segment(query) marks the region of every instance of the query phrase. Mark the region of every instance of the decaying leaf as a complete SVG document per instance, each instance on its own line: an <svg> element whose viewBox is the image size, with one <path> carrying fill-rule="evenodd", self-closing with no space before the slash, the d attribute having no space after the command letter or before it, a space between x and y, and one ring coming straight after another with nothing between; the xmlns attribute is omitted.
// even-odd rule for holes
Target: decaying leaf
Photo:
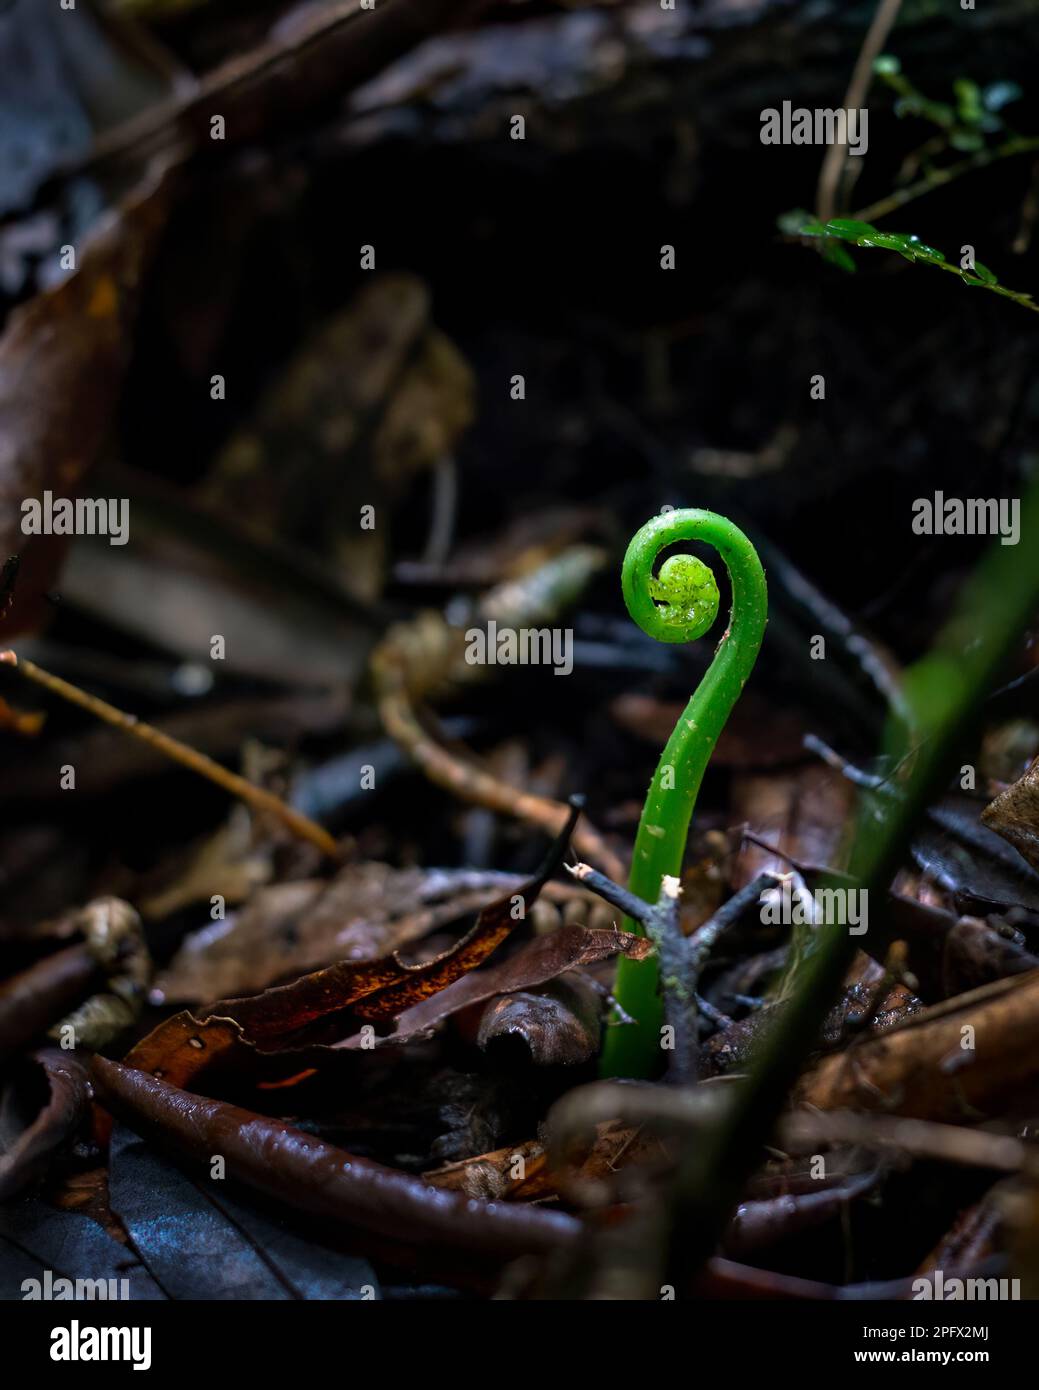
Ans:
<svg viewBox="0 0 1039 1390"><path fill-rule="evenodd" d="M70 1008L82 999L92 985L102 978L98 962L85 945L77 944L57 951L0 984L0 1062L12 1055L41 1034Z"/></svg>
<svg viewBox="0 0 1039 1390"><path fill-rule="evenodd" d="M450 869L398 868L370 861L343 867L331 881L301 880L262 888L239 914L188 935L168 968L158 976L153 999L165 1003L193 1004L262 990L280 979L339 960L372 960L388 954L464 916L487 906L504 891L523 888L519 876Z"/></svg>
<svg viewBox="0 0 1039 1390"><path fill-rule="evenodd" d="M97 456L118 398L142 276L166 216L172 180L172 164L157 167L82 248L77 271L13 312L0 343L0 555L21 554L20 574L5 632L10 636L37 620L41 598L59 564L65 543L63 536L27 536L22 529L22 502L50 490L58 497L72 497Z"/></svg>
<svg viewBox="0 0 1039 1390"><path fill-rule="evenodd" d="M337 1227L358 1228L406 1246L430 1246L466 1252L472 1260L498 1262L524 1254L544 1254L576 1239L580 1225L568 1216L512 1204L481 1204L451 1192L433 1190L424 1181L351 1154L302 1131L250 1111L183 1092L143 1072L95 1057L91 1069L100 1102L130 1127L194 1166L209 1167L214 1153L225 1157L228 1178L269 1196L289 1210L332 1223Z"/></svg>
<svg viewBox="0 0 1039 1390"><path fill-rule="evenodd" d="M397 954L367 962L344 961L253 997L223 1000L193 1014L185 1011L171 1017L135 1046L126 1059L127 1063L180 1086L230 1052L255 1051L267 1054L333 1042L359 1020L365 1022L387 1021L440 991L484 961L527 914L547 879L558 869L579 810L575 807L540 872L513 894L499 899L482 911L473 929L450 949L419 965L405 965Z"/></svg>
<svg viewBox="0 0 1039 1390"><path fill-rule="evenodd" d="M976 803L965 798L947 796L928 810L927 821L913 837L912 850L914 858L931 880L947 892L953 893L967 911L972 904L993 905L1003 908L1023 907L1031 911L1039 911L1039 876L1018 851L1020 847L1010 834L1000 838L999 827L988 823L986 817L997 803L981 814ZM1010 814L1008 823L1016 833L1021 831L1020 816Z"/></svg>
<svg viewBox="0 0 1039 1390"><path fill-rule="evenodd" d="M477 1032L477 1043L484 1052L493 1051L500 1061L503 1057L521 1058L538 1066L578 1066L596 1056L599 1050L604 998L586 982L574 975L558 979L535 990L525 990L492 999L483 1010Z"/></svg>
<svg viewBox="0 0 1039 1390"><path fill-rule="evenodd" d="M1039 959L1026 948L1022 938L1009 930L1001 932L983 918L957 915L893 893L889 896L887 920L877 933L868 933L870 947L881 960L891 939L905 940L907 951L906 963L916 982L916 993L926 1002L935 1002L1008 976L1026 973L1039 967Z"/></svg>
<svg viewBox="0 0 1039 1390"><path fill-rule="evenodd" d="M982 813L982 822L1009 842L1033 868L1039 869L1039 758L1036 758L1022 777L993 800Z"/></svg>
<svg viewBox="0 0 1039 1390"><path fill-rule="evenodd" d="M39 1282L38 1298L72 1299L75 1285L58 1281L88 1280L85 1287L97 1295L102 1280L105 1298L161 1301L167 1297L130 1250L107 1233L92 1218L72 1211L55 1211L38 1198L26 1198L0 1207L0 1298L17 1301L27 1297L26 1278Z"/></svg>
<svg viewBox="0 0 1039 1390"><path fill-rule="evenodd" d="M106 1046L135 1021L143 1006L152 972L151 957L145 942L139 915L129 903L114 897L103 897L90 902L79 912L76 922L86 939L87 948L106 976L105 989L93 995L48 1031L54 1041L64 1044L71 1039L75 1046L95 1050Z"/></svg>
<svg viewBox="0 0 1039 1390"><path fill-rule="evenodd" d="M652 943L646 938L614 930L588 929L572 923L529 942L507 960L479 971L467 974L436 994L400 1013L394 1033L376 1042L383 1044L403 1042L427 1031L460 1010L495 997L532 989L548 982L568 971L620 954L643 960L652 950ZM362 1045L361 1038L349 1038L343 1045L351 1049Z"/></svg>
<svg viewBox="0 0 1039 1390"><path fill-rule="evenodd" d="M20 1061L10 1072L0 1095L0 1201L6 1200L27 1186L44 1170L52 1154L76 1132L88 1109L87 1077L82 1067L70 1053L52 1049L44 1049Z"/></svg>
<svg viewBox="0 0 1039 1390"><path fill-rule="evenodd" d="M262 537L318 547L331 558L357 598L374 599L381 590L386 529L358 532L357 518L363 505L388 506L415 474L451 454L474 415L473 373L451 343L432 325L429 292L416 277L400 274L377 278L360 291L347 309L323 324L301 348L263 402L255 420L231 437L202 492L209 504L245 523Z"/></svg>
<svg viewBox="0 0 1039 1390"><path fill-rule="evenodd" d="M819 1062L801 1081L795 1100L824 1109L882 1110L894 1114L953 1122L999 1112L1017 1090L1039 1079L1039 970L978 989L917 1013L896 1026Z"/></svg>
<svg viewBox="0 0 1039 1390"><path fill-rule="evenodd" d="M300 1237L282 1222L227 1194L227 1182L203 1175L196 1184L128 1130L117 1125L110 1145L110 1195L112 1208L121 1221L146 1269L169 1297L176 1299L355 1300L378 1296L378 1280L368 1261Z"/></svg>

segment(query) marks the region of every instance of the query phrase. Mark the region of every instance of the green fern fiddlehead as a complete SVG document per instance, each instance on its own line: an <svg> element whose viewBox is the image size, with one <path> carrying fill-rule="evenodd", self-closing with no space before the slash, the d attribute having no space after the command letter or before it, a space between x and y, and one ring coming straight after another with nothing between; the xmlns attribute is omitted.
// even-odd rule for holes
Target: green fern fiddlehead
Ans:
<svg viewBox="0 0 1039 1390"><path fill-rule="evenodd" d="M655 575L653 570L662 549L679 542L702 541L714 546L727 567L732 587L732 610L729 624L718 645L713 662L688 703L662 754L642 811L629 880L629 890L652 904L658 900L663 875L679 876L689 827L702 778L719 736L756 660L767 620L767 593L764 572L754 547L740 529L721 516L705 510L689 509L665 512L644 525L630 542L623 565L622 588L630 616L650 635L664 642L686 642L702 636L712 625L720 608L717 584L709 567L693 556L678 554L666 558ZM620 959L615 990L618 1005L636 1022L608 1028L602 1059L602 1074L609 1076L649 1076L659 1069L662 1010L656 957L643 961ZM627 918L623 929L638 932L642 928Z"/></svg>

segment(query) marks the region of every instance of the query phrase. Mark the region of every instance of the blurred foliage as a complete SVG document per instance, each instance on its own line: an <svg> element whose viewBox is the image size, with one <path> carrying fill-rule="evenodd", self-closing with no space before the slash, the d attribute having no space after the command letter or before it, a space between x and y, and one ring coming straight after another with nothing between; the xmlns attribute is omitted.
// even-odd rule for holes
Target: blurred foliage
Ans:
<svg viewBox="0 0 1039 1390"><path fill-rule="evenodd" d="M875 59L872 71L896 94L895 113L899 116L916 116L933 124L946 134L948 146L958 151L971 152L984 148L987 136L997 134L1005 136L1013 133L999 114L1004 107L1020 99L1023 94L1021 87L1013 81L994 81L983 88L969 78L959 77L953 83L954 103L935 101L926 97L903 73L900 61L894 55L884 54Z"/></svg>

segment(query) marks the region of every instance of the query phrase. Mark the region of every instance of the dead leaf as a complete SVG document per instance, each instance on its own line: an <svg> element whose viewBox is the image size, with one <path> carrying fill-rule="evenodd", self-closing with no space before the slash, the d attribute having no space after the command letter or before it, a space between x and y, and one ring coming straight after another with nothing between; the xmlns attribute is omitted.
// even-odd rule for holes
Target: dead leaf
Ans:
<svg viewBox="0 0 1039 1390"><path fill-rule="evenodd" d="M978 989L917 1013L901 1023L819 1062L801 1081L795 1101L823 1109L881 1110L900 1115L953 1122L999 1112L1021 1088L1034 1084L1039 1074L1039 970ZM976 1046L963 1046L969 1037Z"/></svg>
<svg viewBox="0 0 1039 1390"><path fill-rule="evenodd" d="M1039 758L1036 758L1022 777L993 800L984 810L981 817L982 822L1009 842L1033 868L1039 870Z"/></svg>
<svg viewBox="0 0 1039 1390"><path fill-rule="evenodd" d="M91 1073L100 1103L135 1130L192 1165L208 1171L213 1153L225 1156L229 1175L289 1208L295 1216L308 1215L338 1227L358 1228L395 1242L464 1251L471 1260L498 1263L523 1254L546 1253L576 1240L581 1227L571 1216L513 1204L478 1203L453 1193L436 1191L420 1179L350 1153L298 1129L241 1108L183 1092L140 1071L95 1056Z"/></svg>
<svg viewBox="0 0 1039 1390"><path fill-rule="evenodd" d="M28 1197L0 1208L0 1299L19 1301L27 1296L22 1281L31 1277L43 1284L50 1278L55 1297L71 1297L72 1290L59 1292L54 1287L59 1279L86 1279L96 1288L95 1280L113 1281L108 1286L117 1290L124 1279L130 1300L164 1300L165 1296L133 1254L90 1217L72 1211L55 1211L38 1198Z"/></svg>
<svg viewBox="0 0 1039 1390"><path fill-rule="evenodd" d="M286 977L340 960L374 961L470 913L482 910L504 891L523 887L518 876L460 870L401 868L372 861L346 866L330 881L306 880L274 885L259 890L239 914L190 934L157 982L153 1002L191 1004L257 992Z"/></svg>
<svg viewBox="0 0 1039 1390"><path fill-rule="evenodd" d="M539 873L520 888L485 908L470 932L446 952L418 965L406 965L396 953L372 962L342 961L287 985L275 987L253 997L224 1000L194 1014L185 1011L164 1022L131 1050L125 1062L180 1087L219 1059L226 1062L249 1051L292 1054L312 1044L326 1045L357 1019L368 1022L388 1020L443 989L486 959L525 917L548 878L557 871L579 813L576 805Z"/></svg>
<svg viewBox="0 0 1039 1390"><path fill-rule="evenodd" d="M172 181L172 164L157 165L81 249L78 270L13 312L0 343L0 555L21 554L21 568L5 632L11 635L32 625L42 612L41 599L53 578L65 546L64 537L24 535L22 502L51 490L56 497L74 497L97 456L112 417L132 343L132 330L143 273L167 215Z"/></svg>
<svg viewBox="0 0 1039 1390"><path fill-rule="evenodd" d="M300 1236L250 1203L237 1200L225 1191L227 1184L202 1177L196 1184L134 1135L120 1126L113 1133L110 1154L112 1207L126 1229L145 1268L171 1298L199 1300L361 1300L366 1284L377 1296L378 1280L368 1261Z"/></svg>
<svg viewBox="0 0 1039 1390"><path fill-rule="evenodd" d="M357 598L371 601L381 592L386 529L358 533L357 520L362 505L388 503L401 494L414 473L430 468L452 453L474 415L473 373L454 347L431 323L429 292L416 277L397 273L374 280L357 294L348 307L321 326L297 352L250 422L231 438L200 494L208 506L233 517L262 539L321 548Z"/></svg>
<svg viewBox="0 0 1039 1390"><path fill-rule="evenodd" d="M45 1169L53 1152L73 1136L87 1113L89 1101L86 1072L73 1055L53 1048L45 1048L21 1060L10 1073L0 1099L0 1201L6 1200L27 1186Z"/></svg>
<svg viewBox="0 0 1039 1390"><path fill-rule="evenodd" d="M477 1033L477 1045L485 1052L494 1051L499 1063L505 1055L539 1066L576 1066L591 1060L599 1050L604 997L578 976L572 975L554 981L537 990L526 990L492 999L483 1011Z"/></svg>
<svg viewBox="0 0 1039 1390"><path fill-rule="evenodd" d="M434 996L401 1014L394 1033L376 1042L383 1044L404 1042L430 1029L459 1010L501 995L532 989L554 979L565 972L620 953L635 959L644 959L653 951L652 943L646 938L613 930L587 929L579 925L566 925L548 935L535 938L502 963L465 976ZM362 1044L360 1038L349 1038L341 1046L354 1049Z"/></svg>
<svg viewBox="0 0 1039 1390"><path fill-rule="evenodd" d="M85 945L73 945L50 955L0 984L0 1061L18 1052L23 1046L39 1036L69 1009L82 1000L93 984L103 978L97 961Z"/></svg>

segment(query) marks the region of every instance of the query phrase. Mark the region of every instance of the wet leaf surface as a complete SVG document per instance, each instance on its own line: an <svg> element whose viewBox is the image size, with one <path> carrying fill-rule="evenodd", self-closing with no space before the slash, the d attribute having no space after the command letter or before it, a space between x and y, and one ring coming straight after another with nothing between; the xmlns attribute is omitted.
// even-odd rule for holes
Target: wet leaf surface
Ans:
<svg viewBox="0 0 1039 1390"><path fill-rule="evenodd" d="M49 1270L53 1278L88 1280L92 1289L96 1280L127 1280L129 1296L136 1300L162 1300L167 1296L128 1247L109 1236L89 1217L71 1212L55 1211L36 1198L24 1198L17 1203L0 1206L0 1285L3 1299L21 1299L28 1293L21 1281L29 1279L45 1282Z"/></svg>
<svg viewBox="0 0 1039 1390"><path fill-rule="evenodd" d="M176 1299L353 1300L379 1298L378 1281L368 1261L301 1239L283 1218L277 1219L229 1195L225 1181L203 1177L194 1183L125 1127L114 1128L111 1146L110 1200L144 1266L168 1297Z"/></svg>

